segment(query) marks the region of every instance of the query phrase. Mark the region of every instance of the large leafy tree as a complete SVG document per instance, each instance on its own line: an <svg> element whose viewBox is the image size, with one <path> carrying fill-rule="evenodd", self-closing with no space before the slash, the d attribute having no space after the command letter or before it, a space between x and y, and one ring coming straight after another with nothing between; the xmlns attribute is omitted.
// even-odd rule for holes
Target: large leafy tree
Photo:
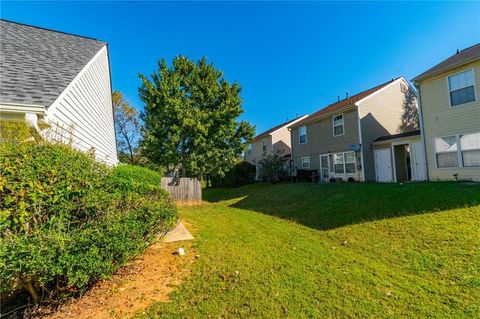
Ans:
<svg viewBox="0 0 480 319"><path fill-rule="evenodd" d="M136 164L139 158L137 153L138 151L138 143L140 136L140 130L141 126L139 120L139 115L136 109L131 106L128 101L125 100L122 93L116 90L112 95L113 104L115 119L115 126L118 154L121 161L124 161L129 163Z"/></svg>
<svg viewBox="0 0 480 319"><path fill-rule="evenodd" d="M243 112L240 94L241 89L238 83L231 84L224 79L223 72L218 70L204 58L196 62L182 56L174 57L172 65L168 66L164 58L158 62L158 70L152 74L150 78L140 74L142 85L139 90L140 96L146 107L141 115L144 124L142 146L143 152L151 161L171 170L178 169L182 175L200 178L208 178L214 176L223 176L236 162L241 152L245 150L245 141L250 139L253 135L253 128L246 122L237 119Z"/></svg>

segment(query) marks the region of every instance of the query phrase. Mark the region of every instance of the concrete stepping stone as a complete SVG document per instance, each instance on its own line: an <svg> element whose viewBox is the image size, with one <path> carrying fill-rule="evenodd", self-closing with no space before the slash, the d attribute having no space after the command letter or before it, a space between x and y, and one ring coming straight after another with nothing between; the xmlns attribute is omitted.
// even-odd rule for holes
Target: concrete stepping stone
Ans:
<svg viewBox="0 0 480 319"><path fill-rule="evenodd" d="M175 228L166 234L164 242L168 243L169 242L174 242L188 240L193 240L194 238L191 234L182 223L179 223Z"/></svg>

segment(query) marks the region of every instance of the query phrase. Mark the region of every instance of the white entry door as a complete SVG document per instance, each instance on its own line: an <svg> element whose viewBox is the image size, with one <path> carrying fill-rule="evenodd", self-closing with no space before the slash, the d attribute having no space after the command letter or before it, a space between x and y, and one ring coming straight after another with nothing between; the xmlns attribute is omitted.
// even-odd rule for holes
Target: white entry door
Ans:
<svg viewBox="0 0 480 319"><path fill-rule="evenodd" d="M385 149L379 149L374 151L375 156L376 172L377 182L393 182L392 169L391 153L389 148Z"/></svg>
<svg viewBox="0 0 480 319"><path fill-rule="evenodd" d="M426 172L426 163L424 150L423 145L421 142L416 143L412 144L413 148L414 157L415 175L415 180L418 181L424 181L427 179Z"/></svg>

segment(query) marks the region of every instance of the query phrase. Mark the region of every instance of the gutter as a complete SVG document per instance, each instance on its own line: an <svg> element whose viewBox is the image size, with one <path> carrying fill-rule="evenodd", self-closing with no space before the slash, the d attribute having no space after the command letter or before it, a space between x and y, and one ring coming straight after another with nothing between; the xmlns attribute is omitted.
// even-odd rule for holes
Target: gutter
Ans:
<svg viewBox="0 0 480 319"><path fill-rule="evenodd" d="M421 139L424 149L426 173L426 180L429 181L429 173L428 158L426 145L425 134L424 124L423 117L423 110L422 105L421 92L419 84L417 82L413 82L417 90L418 96L419 118L420 116L420 133Z"/></svg>
<svg viewBox="0 0 480 319"><path fill-rule="evenodd" d="M22 114L25 121L26 121L30 128L34 129L38 133L40 134L40 129L38 125L39 118L42 119L46 116L46 107L41 105L26 104L14 103L0 103L0 118L6 115L20 116L18 117L21 118Z"/></svg>

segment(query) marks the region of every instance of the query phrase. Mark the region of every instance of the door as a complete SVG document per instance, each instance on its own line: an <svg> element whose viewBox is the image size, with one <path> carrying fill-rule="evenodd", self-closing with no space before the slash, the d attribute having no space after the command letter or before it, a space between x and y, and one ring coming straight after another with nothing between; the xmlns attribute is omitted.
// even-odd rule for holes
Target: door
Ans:
<svg viewBox="0 0 480 319"><path fill-rule="evenodd" d="M330 177L330 170L329 159L329 155L320 155L320 178L322 182L328 182Z"/></svg>
<svg viewBox="0 0 480 319"><path fill-rule="evenodd" d="M392 169L392 165L390 149L386 148L387 149L378 149L374 151L375 156L376 172L377 182L393 182Z"/></svg>
<svg viewBox="0 0 480 319"><path fill-rule="evenodd" d="M426 163L424 150L423 145L421 142L416 143L412 144L413 148L414 157L415 175L415 180L418 181L424 181L427 179L426 172Z"/></svg>

